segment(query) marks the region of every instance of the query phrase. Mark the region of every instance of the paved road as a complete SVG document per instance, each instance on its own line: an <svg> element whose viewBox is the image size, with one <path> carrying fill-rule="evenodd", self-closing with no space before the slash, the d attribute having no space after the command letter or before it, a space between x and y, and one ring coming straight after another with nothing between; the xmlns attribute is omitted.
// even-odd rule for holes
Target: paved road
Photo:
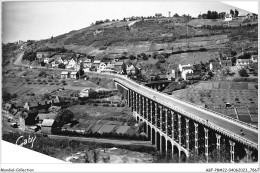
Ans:
<svg viewBox="0 0 260 173"><path fill-rule="evenodd" d="M251 142L256 146L253 147L258 147L258 130L256 129L250 128L247 126L233 121L215 114L211 112L198 107L192 105L188 105L187 103L181 101L164 94L155 91L146 87L140 85L123 77L118 80L120 83L120 80L124 82L125 82L126 86L141 94L145 93L148 98L153 99L155 98L158 101L165 103L164 105L170 105L175 107L178 109L196 116L197 117L198 117L206 122L205 120L208 120L209 126L214 125L215 125L220 128L223 128L220 130L224 130L228 131L224 133L232 132L230 133L233 133L228 135L234 138L240 138L241 142L246 142L246 140L250 141ZM243 136L240 135L240 131L242 128L245 135Z"/></svg>
<svg viewBox="0 0 260 173"><path fill-rule="evenodd" d="M56 135L48 135L49 138L60 139L65 139L81 141L95 142L100 143L106 143L122 145L138 145L143 146L154 147L151 143L150 141L140 141L128 140L130 141L126 140L115 140L99 138L93 138L77 137L64 136Z"/></svg>

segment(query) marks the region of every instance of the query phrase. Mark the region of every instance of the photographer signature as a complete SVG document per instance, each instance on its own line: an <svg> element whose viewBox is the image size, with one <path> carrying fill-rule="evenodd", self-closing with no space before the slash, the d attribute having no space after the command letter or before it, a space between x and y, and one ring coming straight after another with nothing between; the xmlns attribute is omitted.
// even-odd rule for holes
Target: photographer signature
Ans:
<svg viewBox="0 0 260 173"><path fill-rule="evenodd" d="M34 137L32 136L31 138L30 136L29 134L28 139L25 139L24 136L20 136L16 141L16 145L23 146L27 144L31 144L31 148L33 148L33 145L36 138L36 136Z"/></svg>

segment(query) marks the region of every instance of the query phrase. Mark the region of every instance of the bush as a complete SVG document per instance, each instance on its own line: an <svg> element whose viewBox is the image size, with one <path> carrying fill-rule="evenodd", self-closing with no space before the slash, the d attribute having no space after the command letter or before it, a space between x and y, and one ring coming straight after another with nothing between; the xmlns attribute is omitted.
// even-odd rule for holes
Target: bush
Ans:
<svg viewBox="0 0 260 173"><path fill-rule="evenodd" d="M133 54L129 55L128 59L129 58L131 60L132 60L136 59L136 55L135 57Z"/></svg>
<svg viewBox="0 0 260 173"><path fill-rule="evenodd" d="M46 77L47 75L45 71L41 71L38 76L41 77Z"/></svg>
<svg viewBox="0 0 260 173"><path fill-rule="evenodd" d="M101 106L108 107L109 107L109 104L104 104Z"/></svg>
<svg viewBox="0 0 260 173"><path fill-rule="evenodd" d="M242 68L242 69L238 71L239 75L242 77L248 77L249 76L246 69Z"/></svg>
<svg viewBox="0 0 260 173"><path fill-rule="evenodd" d="M93 106L98 106L98 104L96 103L94 103Z"/></svg>

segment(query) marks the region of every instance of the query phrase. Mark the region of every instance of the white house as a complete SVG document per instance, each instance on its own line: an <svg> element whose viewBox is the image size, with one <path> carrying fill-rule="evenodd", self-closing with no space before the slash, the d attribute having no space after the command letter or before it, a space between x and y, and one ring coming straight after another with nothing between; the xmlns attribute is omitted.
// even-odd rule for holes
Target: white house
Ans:
<svg viewBox="0 0 260 173"><path fill-rule="evenodd" d="M70 59L72 60L69 60L68 65L73 66L77 65L76 64L76 61L74 59Z"/></svg>
<svg viewBox="0 0 260 173"><path fill-rule="evenodd" d="M75 68L76 64L76 61L74 59L70 59L72 60L69 60L68 65L66 67L67 69L71 68Z"/></svg>
<svg viewBox="0 0 260 173"><path fill-rule="evenodd" d="M61 56L57 59L58 64L59 63L64 63L64 62Z"/></svg>
<svg viewBox="0 0 260 173"><path fill-rule="evenodd" d="M250 64L250 59L237 59L236 64L236 65L238 69L243 68L248 65Z"/></svg>
<svg viewBox="0 0 260 173"><path fill-rule="evenodd" d="M232 15L227 13L226 15L225 13L225 17L224 21L232 21Z"/></svg>
<svg viewBox="0 0 260 173"><path fill-rule="evenodd" d="M54 60L54 62L53 60L51 64L52 68L58 67L58 65L59 65L57 61Z"/></svg>
<svg viewBox="0 0 260 173"><path fill-rule="evenodd" d="M91 59L87 59L83 62L83 66L86 67L91 68L92 64Z"/></svg>
<svg viewBox="0 0 260 173"><path fill-rule="evenodd" d="M82 71L86 72L90 72L90 68L88 67L82 69L84 70Z"/></svg>
<svg viewBox="0 0 260 173"><path fill-rule="evenodd" d="M96 68L94 69L97 69L97 71L101 62L100 60L95 60L92 65Z"/></svg>
<svg viewBox="0 0 260 173"><path fill-rule="evenodd" d="M61 76L62 79L67 79L69 74L68 71L62 71Z"/></svg>
<svg viewBox="0 0 260 173"><path fill-rule="evenodd" d="M68 60L63 60L63 64L67 65L68 64Z"/></svg>
<svg viewBox="0 0 260 173"><path fill-rule="evenodd" d="M50 57L49 59L49 57L45 57L44 59L44 63L49 64Z"/></svg>
<svg viewBox="0 0 260 173"><path fill-rule="evenodd" d="M70 78L75 79L76 79L76 76L77 72L73 71L72 73L71 71Z"/></svg>
<svg viewBox="0 0 260 173"><path fill-rule="evenodd" d="M79 96L80 97L89 97L89 94L92 93L96 92L96 91L90 88L84 88L84 89L80 91Z"/></svg>
<svg viewBox="0 0 260 173"><path fill-rule="evenodd" d="M193 68L194 67L190 64L186 65L183 65L179 64L179 68L180 72L186 71L190 71L191 72Z"/></svg>
<svg viewBox="0 0 260 173"><path fill-rule="evenodd" d="M189 64L187 65L183 65L179 64L179 69L181 73L182 78L185 80L186 80L187 73L193 73L193 65Z"/></svg>

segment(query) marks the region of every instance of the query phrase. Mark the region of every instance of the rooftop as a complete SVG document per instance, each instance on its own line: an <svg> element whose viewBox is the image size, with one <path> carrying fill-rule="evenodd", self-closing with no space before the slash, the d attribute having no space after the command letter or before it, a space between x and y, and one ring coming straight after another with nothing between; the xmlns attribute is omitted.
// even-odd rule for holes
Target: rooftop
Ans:
<svg viewBox="0 0 260 173"><path fill-rule="evenodd" d="M46 126L51 127L53 124L55 120L53 119L43 119L42 126Z"/></svg>
<svg viewBox="0 0 260 173"><path fill-rule="evenodd" d="M64 71L60 74L65 75L69 74L68 73L68 71Z"/></svg>
<svg viewBox="0 0 260 173"><path fill-rule="evenodd" d="M123 65L124 62L120 61L118 62L117 63L116 61L115 66Z"/></svg>

